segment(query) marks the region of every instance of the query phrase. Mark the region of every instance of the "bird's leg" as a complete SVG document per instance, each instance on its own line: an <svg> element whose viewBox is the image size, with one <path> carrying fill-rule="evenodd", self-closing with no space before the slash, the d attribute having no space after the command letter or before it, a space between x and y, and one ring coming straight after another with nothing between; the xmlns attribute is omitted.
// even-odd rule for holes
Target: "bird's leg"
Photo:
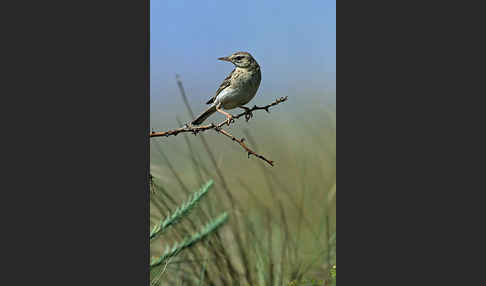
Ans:
<svg viewBox="0 0 486 286"><path fill-rule="evenodd" d="M216 105L216 110L226 116L227 120L226 122L228 126L229 126L231 122L234 122L233 116L230 114L222 110L221 107L222 104L220 103Z"/></svg>
<svg viewBox="0 0 486 286"><path fill-rule="evenodd" d="M241 108L245 110L245 120L248 122L250 118L254 117L253 116L252 112L250 108L243 106L238 107Z"/></svg>

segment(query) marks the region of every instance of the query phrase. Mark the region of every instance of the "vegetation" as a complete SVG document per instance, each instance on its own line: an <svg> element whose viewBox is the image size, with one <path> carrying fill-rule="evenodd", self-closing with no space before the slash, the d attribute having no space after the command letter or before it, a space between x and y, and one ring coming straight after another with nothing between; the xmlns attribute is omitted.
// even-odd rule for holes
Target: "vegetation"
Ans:
<svg viewBox="0 0 486 286"><path fill-rule="evenodd" d="M172 248L167 247L163 254L160 256L152 258L150 264L151 272L158 268L157 267L169 262L170 259L178 254L183 250L194 245L206 237L206 236L215 231L227 220L227 214L223 213L223 214L211 221L198 232L191 234L191 236L186 238L181 242L176 243ZM166 219L162 220L153 227L150 233L150 241L153 242L158 235L160 235L171 226L175 224L188 215L190 211L194 208L201 198L207 193L213 182L209 181L200 191L195 193L190 200L184 203L171 214L166 217ZM159 270L153 278L153 281L158 280L163 273L164 272ZM157 188L153 185L153 189L155 192Z"/></svg>
<svg viewBox="0 0 486 286"><path fill-rule="evenodd" d="M276 161L273 167L254 157L248 158L238 145L212 131L195 135L188 133L169 138L152 138L151 143L151 172L153 176L153 191L151 195L151 224L154 241L151 245L151 253L155 258L168 257L151 270L152 285L286 285L334 285L336 280L336 184L335 111L333 106L306 106L305 113L283 104L270 113L258 113L248 122L242 121L232 126L232 134L239 138L243 137L250 148ZM191 190L203 186L201 190L191 195ZM191 238L205 237L190 244ZM176 249L185 247L182 252Z"/></svg>

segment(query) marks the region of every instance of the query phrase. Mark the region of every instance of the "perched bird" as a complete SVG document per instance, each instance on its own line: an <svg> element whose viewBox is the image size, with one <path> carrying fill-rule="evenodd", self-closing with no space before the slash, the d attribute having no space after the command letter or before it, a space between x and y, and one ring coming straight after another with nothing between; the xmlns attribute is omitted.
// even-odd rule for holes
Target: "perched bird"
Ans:
<svg viewBox="0 0 486 286"><path fill-rule="evenodd" d="M254 97L259 87L261 80L261 74L260 67L254 58L247 52L236 52L230 56L218 58L218 60L227 61L232 63L235 65L235 69L225 79L216 92L216 95L211 98L206 104L210 104L210 107L191 122L194 125L200 125L211 115L217 111L225 115L227 119L228 126L232 119L232 115L222 110L223 109L229 110L239 107L248 112L251 110L243 105L247 104Z"/></svg>

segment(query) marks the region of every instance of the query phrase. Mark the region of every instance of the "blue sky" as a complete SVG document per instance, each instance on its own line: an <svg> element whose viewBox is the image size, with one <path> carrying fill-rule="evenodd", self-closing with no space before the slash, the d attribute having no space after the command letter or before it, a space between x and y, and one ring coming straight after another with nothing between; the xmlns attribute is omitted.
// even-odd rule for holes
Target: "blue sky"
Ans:
<svg viewBox="0 0 486 286"><path fill-rule="evenodd" d="M336 68L336 1L209 1L151 0L150 31L151 43L151 94L152 110L163 112L167 109L173 108L173 104L181 104L175 79L176 72L181 76L190 100L198 110L203 107L203 102L213 95L221 82L233 68L232 64L218 61L218 57L226 56L236 51L249 51L262 66L262 81L259 92L273 98L255 102L257 104L273 100L275 95L286 95L298 92L324 93L335 92Z"/></svg>

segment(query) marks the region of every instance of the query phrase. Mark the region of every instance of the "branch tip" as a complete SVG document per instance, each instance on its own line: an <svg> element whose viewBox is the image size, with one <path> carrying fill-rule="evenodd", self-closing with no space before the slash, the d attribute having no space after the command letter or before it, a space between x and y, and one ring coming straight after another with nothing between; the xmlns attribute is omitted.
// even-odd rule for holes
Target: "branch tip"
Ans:
<svg viewBox="0 0 486 286"><path fill-rule="evenodd" d="M168 137L171 135L176 136L180 133L189 132L193 133L196 137L197 133L212 129L238 143L248 154L248 159L252 155L266 162L272 166L274 166L274 161L266 159L264 156L258 154L245 145L245 138L238 139L226 131L221 128L226 124L229 125L239 118L245 116L247 122L252 116L252 112L256 110L264 110L268 113L270 113L269 108L281 103L287 100L287 96L280 98L273 102L265 106L259 107L255 105L251 108L244 108L246 111L235 116L232 116L231 120L225 120L219 123L220 124L211 123L207 125L199 126L194 126L191 124L186 123L183 127L163 132L157 132L152 130L150 134L150 138L155 137ZM175 76L178 78L178 75Z"/></svg>

